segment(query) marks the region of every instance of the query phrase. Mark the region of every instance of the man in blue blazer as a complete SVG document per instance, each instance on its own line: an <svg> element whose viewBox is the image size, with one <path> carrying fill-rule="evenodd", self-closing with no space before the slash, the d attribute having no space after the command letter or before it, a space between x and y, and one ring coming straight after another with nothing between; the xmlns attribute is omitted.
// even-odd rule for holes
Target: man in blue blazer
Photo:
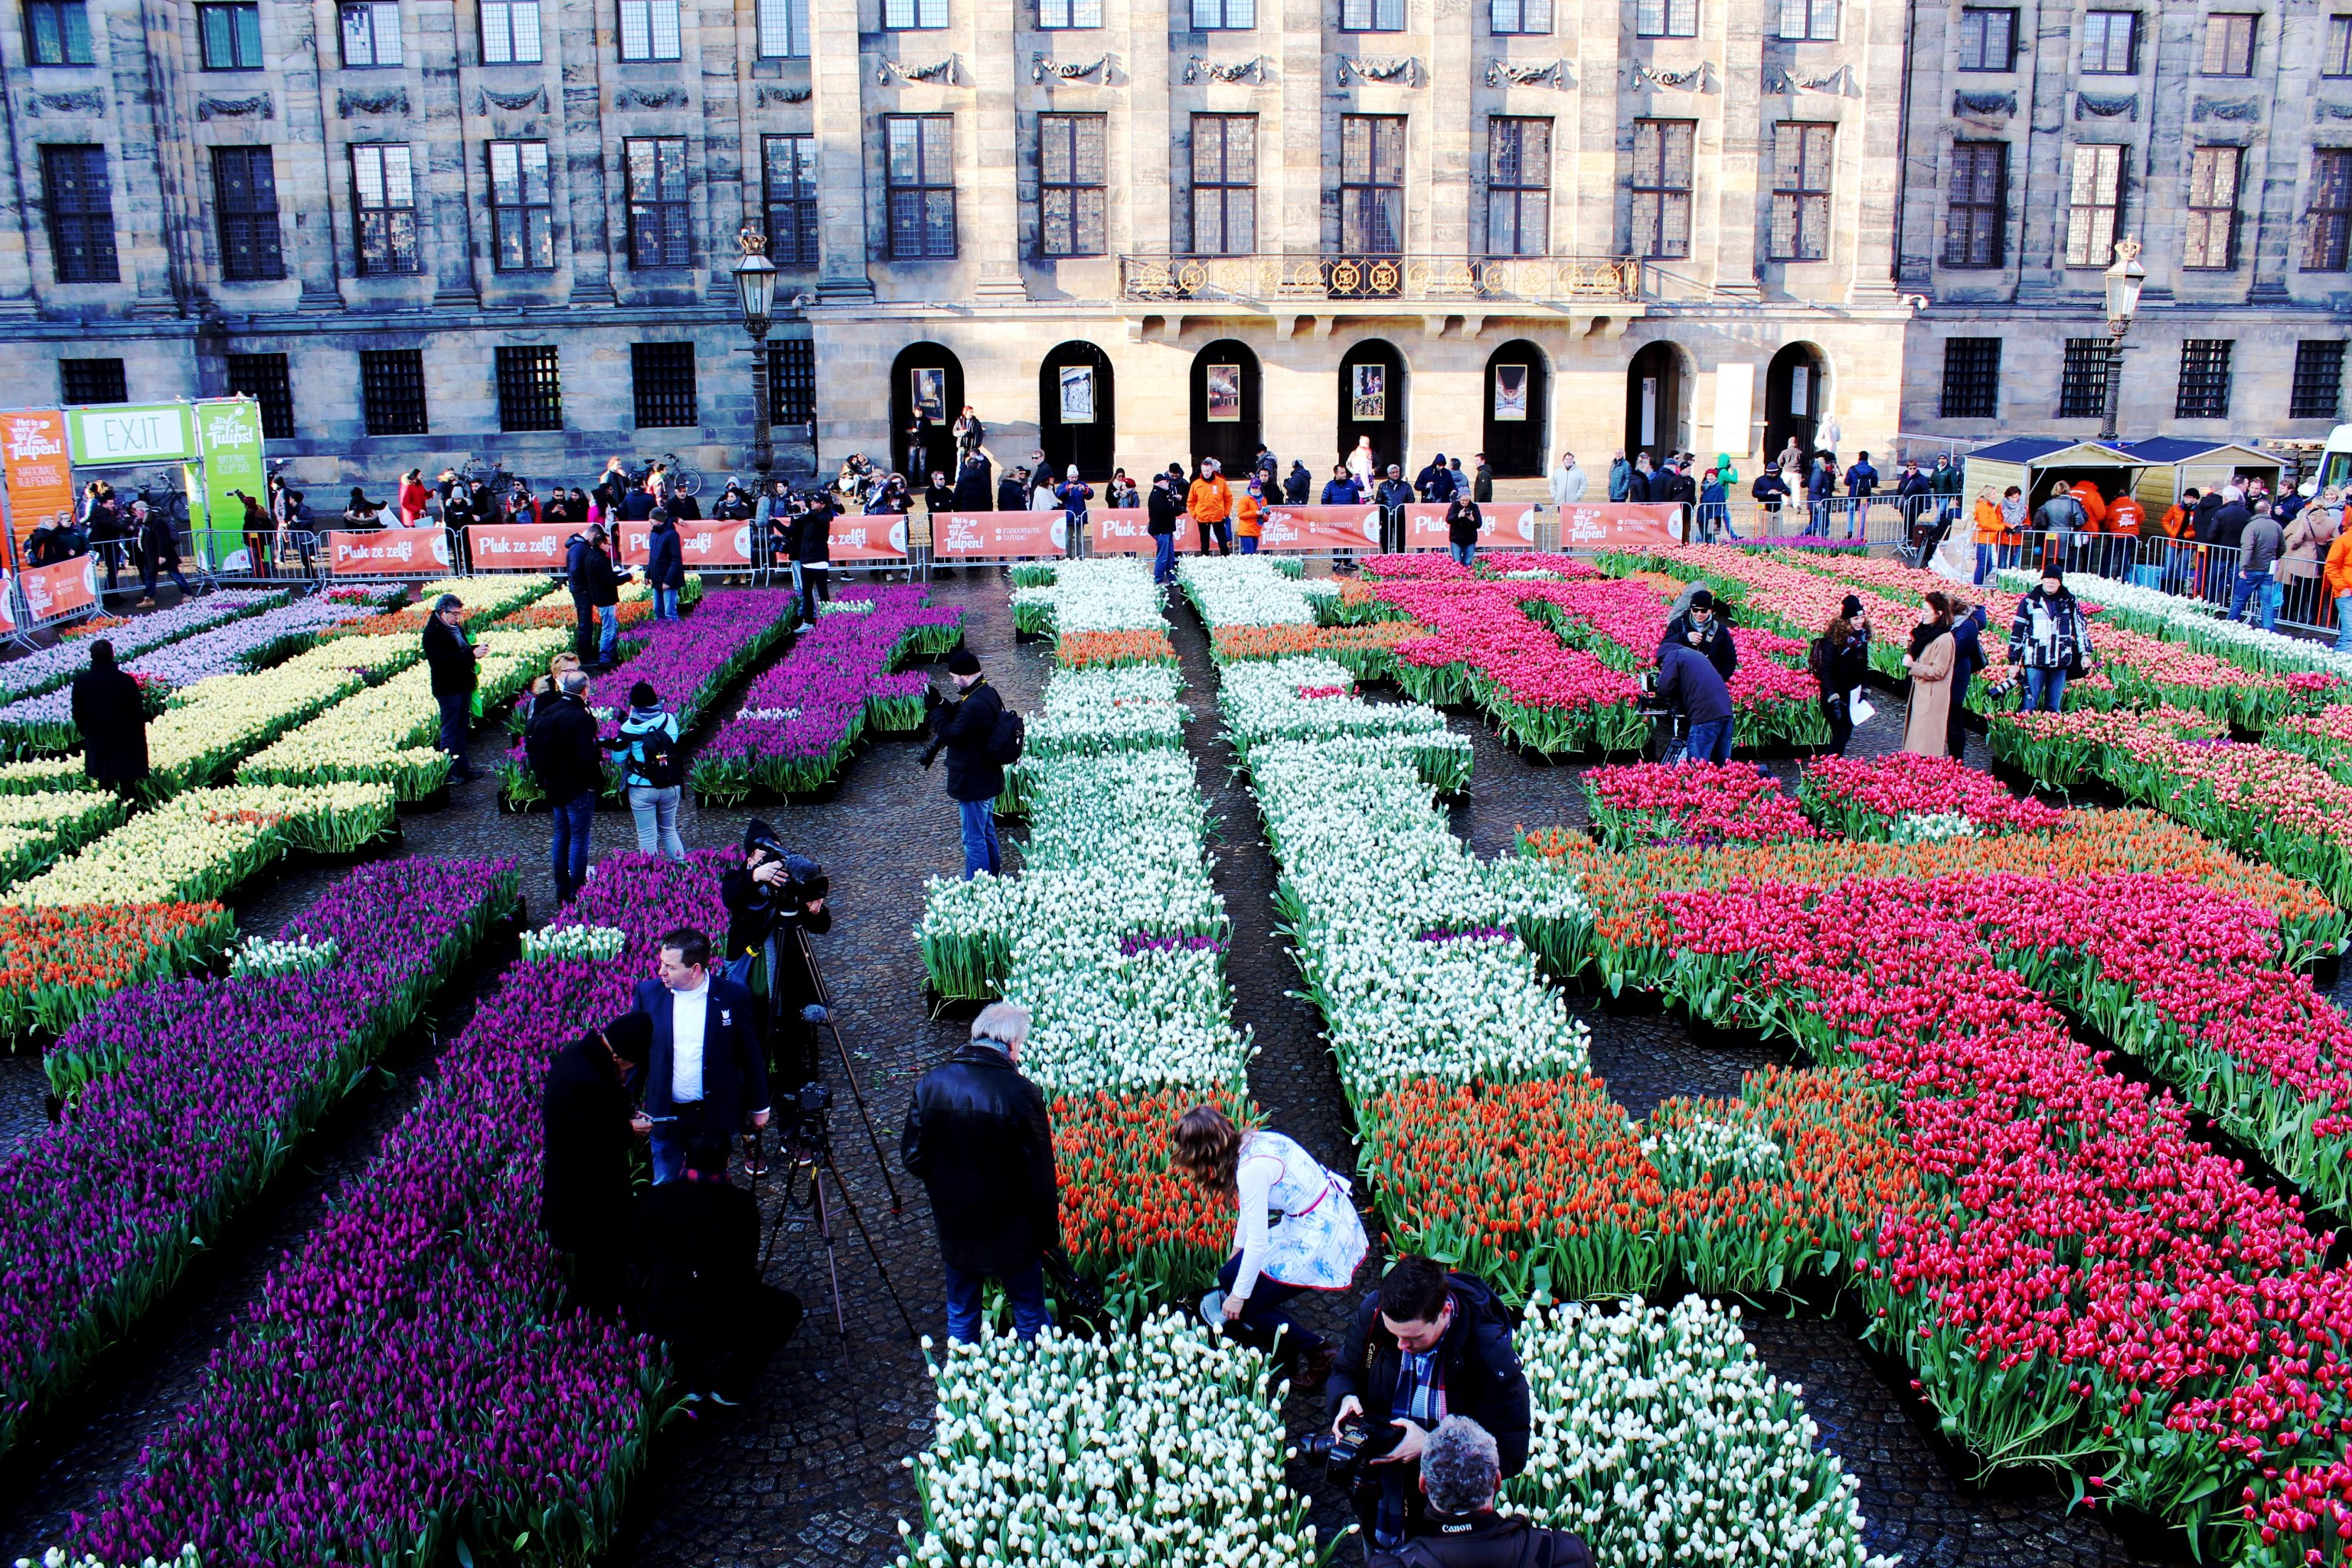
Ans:
<svg viewBox="0 0 2352 1568"><path fill-rule="evenodd" d="M711 971L709 941L702 931L682 927L661 938L657 979L639 982L634 991L634 1011L648 1016L653 1025L653 1043L638 1085L645 1112L651 1120L652 1179L657 1185L680 1178L688 1148L700 1138L725 1140L767 1125L771 1114L770 1089L754 998L745 986Z"/></svg>

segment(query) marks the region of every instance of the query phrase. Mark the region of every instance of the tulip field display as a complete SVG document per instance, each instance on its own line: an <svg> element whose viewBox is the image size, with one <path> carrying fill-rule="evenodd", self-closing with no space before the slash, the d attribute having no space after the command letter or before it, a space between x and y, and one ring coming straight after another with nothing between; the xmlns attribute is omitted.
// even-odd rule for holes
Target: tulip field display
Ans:
<svg viewBox="0 0 2352 1568"><path fill-rule="evenodd" d="M285 589L225 590L184 599L168 609L144 614L106 629L104 636L113 645L119 664L131 662L139 655L234 620L287 603L290 594ZM68 637L47 648L35 650L0 665L0 700L14 701L67 685L89 666L88 639Z"/></svg>
<svg viewBox="0 0 2352 1568"><path fill-rule="evenodd" d="M1075 1268L1102 1289L1107 1308L1117 1321L1134 1321L1149 1305L1188 1302L1210 1288L1229 1253L1235 1220L1231 1199L1213 1194L1173 1166L1171 1131L1184 1113L1202 1102L1215 1104L1245 1127L1256 1120L1246 1101L1233 1090L1179 1087L1112 1089L1057 1097L1050 1104L1064 1243Z"/></svg>
<svg viewBox="0 0 2352 1568"><path fill-rule="evenodd" d="M520 942L520 954L526 961L554 959L586 961L608 961L619 956L626 942L628 933L615 927L568 925L523 933Z"/></svg>
<svg viewBox="0 0 2352 1568"><path fill-rule="evenodd" d="M1420 626L1402 620L1328 626L1297 625L1218 626L1211 637L1211 657L1216 663L1297 657L1319 657L1343 666L1359 680L1394 679L1396 650L1401 644L1426 636Z"/></svg>
<svg viewBox="0 0 2352 1568"><path fill-rule="evenodd" d="M2352 655L2336 652L2330 642L2296 637L2228 619L2222 604L2116 581L2089 579L2076 574L2066 580L2078 597L2099 607L2099 619L2227 659L2248 669L2270 675L2316 671L2352 679ZM1998 585L2007 593L2022 595L2036 586L2037 579L2028 572L2005 569L1997 574Z"/></svg>
<svg viewBox="0 0 2352 1568"><path fill-rule="evenodd" d="M1206 1563L1269 1568L1319 1568L1337 1560L1344 1538L1320 1544L1305 1500L1285 1483L1287 1439L1279 1406L1266 1394L1267 1357L1212 1335L1204 1326L1170 1312L1148 1318L1138 1335L1086 1341L1048 1327L1034 1345L994 1335L936 1351L924 1341L938 1394L931 1446L910 1459L920 1517L902 1526L901 1568L1202 1568Z"/></svg>
<svg viewBox="0 0 2352 1568"><path fill-rule="evenodd" d="M97 904L172 903L218 899L289 850L349 854L383 836L393 823L393 792L381 784L331 784L316 785L239 785L191 791L151 810L141 812L39 876L0 893L0 901L28 907Z"/></svg>
<svg viewBox="0 0 2352 1568"><path fill-rule="evenodd" d="M496 617L496 624L504 629L552 628L577 631L577 609L567 593L560 596L551 594L535 599ZM656 607L651 590L643 581L630 581L620 584L615 610L615 623L625 633L637 632L654 615ZM700 574L688 574L678 592L678 605L681 610L694 608L704 594L704 582Z"/></svg>
<svg viewBox="0 0 2352 1568"><path fill-rule="evenodd" d="M1314 742L1349 738L1378 740L1388 753L1408 757L1420 776L1442 793L1457 794L1468 787L1474 751L1469 737L1449 733L1443 715L1419 703L1373 704L1356 695L1354 679L1342 666L1319 657L1230 663L1221 670L1218 704L1236 755L1250 766L1257 747L1281 742Z"/></svg>
<svg viewBox="0 0 2352 1568"><path fill-rule="evenodd" d="M454 595L460 602L461 621L471 630L556 595L563 585L542 575L452 577L420 584L415 604L341 628L338 636L417 637L435 613L432 607L445 595Z"/></svg>
<svg viewBox="0 0 2352 1568"><path fill-rule="evenodd" d="M1173 664L1176 658L1162 619L1163 593L1145 562L1121 557L1036 563L1017 578L1012 597L1013 625L1020 634L1071 644L1066 664L1098 665L1150 662Z"/></svg>
<svg viewBox="0 0 2352 1568"><path fill-rule="evenodd" d="M924 588L908 585L851 590L801 636L787 654L750 683L738 710L698 752L688 780L701 801L733 805L761 789L778 795L820 788L836 775L866 730L901 734L922 728L929 676L919 671L891 672L907 659L933 658L951 650L961 638L961 611L928 606Z"/></svg>
<svg viewBox="0 0 2352 1568"><path fill-rule="evenodd" d="M343 961L307 972L155 982L116 995L59 1039L48 1060L53 1086L72 1099L63 1121L24 1142L0 1167L0 1257L7 1259L0 1299L0 1451L27 1412L41 1410L72 1384L99 1350L122 1334L165 1295L211 1236L262 1188L326 1110L340 1100L393 1036L410 1024L433 989L516 903L513 866L406 860L361 868L280 939L289 944L341 953ZM304 933L330 926L341 936L313 944Z"/></svg>
<svg viewBox="0 0 2352 1568"><path fill-rule="evenodd" d="M1875 757L1822 756L1806 763L1798 794L1807 814L1824 827L1850 838L1915 842L1965 836L2051 832L2064 825L2065 813L2040 802L2013 795L1988 773L1949 757L1899 752Z"/></svg>
<svg viewBox="0 0 2352 1568"><path fill-rule="evenodd" d="M1670 843L1769 842L1815 837L1814 828L1774 777L1747 763L1687 763L1672 764L1636 763L1592 768L1580 775L1592 831L1606 849Z"/></svg>
<svg viewBox="0 0 2352 1568"><path fill-rule="evenodd" d="M1899 597L1867 587L1849 584L1806 568L1824 564L1818 559L1720 545L1660 546L1636 554L1603 557L1604 563L1620 575L1653 569L1685 583L1701 583L1710 588L1738 626L1760 627L1807 645L1840 613L1849 593L1859 599L1874 633L1868 651L1871 667L1893 679L1905 675L1902 659L1909 629L1921 615L1916 595ZM1801 558L1806 566L1788 563Z"/></svg>
<svg viewBox="0 0 2352 1568"><path fill-rule="evenodd" d="M1178 563L1178 579L1205 623L1221 628L1314 626L1318 612L1300 580L1284 574L1260 557L1244 556L1186 556Z"/></svg>
<svg viewBox="0 0 2352 1568"><path fill-rule="evenodd" d="M273 940L248 936L229 957L230 978L265 977L317 973L334 963L338 951L331 939L314 944L306 939Z"/></svg>
<svg viewBox="0 0 2352 1568"><path fill-rule="evenodd" d="M79 791L48 794L0 794L0 889L29 879L47 869L64 855L121 825L128 816L128 805L113 794Z"/></svg>
<svg viewBox="0 0 2352 1568"><path fill-rule="evenodd" d="M163 713L147 726L149 775L138 787L147 798L161 799L220 780L238 761L364 688L365 681L351 670L276 669L255 674L215 676L173 693Z"/></svg>
<svg viewBox="0 0 2352 1568"><path fill-rule="evenodd" d="M36 1029L59 1033L120 989L177 973L225 945L234 934L234 921L219 902L17 907L0 897L0 1040L14 1040Z"/></svg>
<svg viewBox="0 0 2352 1568"><path fill-rule="evenodd" d="M1820 1432L1801 1402L1802 1390L1771 1376L1743 1337L1737 1311L1687 1296L1669 1309L1631 1304L1618 1310L1569 1303L1534 1312L1519 1329L1518 1346L1532 1396L1534 1425L1527 1468L1502 1488L1503 1507L1542 1526L1573 1531L1586 1542L1596 1563L1621 1568L1894 1568L1896 1561L1866 1552L1855 1483L1835 1456L1815 1447Z"/></svg>

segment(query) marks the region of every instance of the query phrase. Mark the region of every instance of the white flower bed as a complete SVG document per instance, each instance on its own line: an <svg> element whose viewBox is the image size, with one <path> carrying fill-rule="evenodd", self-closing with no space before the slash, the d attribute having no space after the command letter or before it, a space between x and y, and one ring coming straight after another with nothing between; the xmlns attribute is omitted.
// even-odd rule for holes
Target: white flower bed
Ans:
<svg viewBox="0 0 2352 1568"><path fill-rule="evenodd" d="M1015 588L1011 595L1016 626L1058 637L1077 633L1138 630L1162 626L1162 590L1152 582L1149 563L1124 557L1056 563L1054 581L1046 585Z"/></svg>
<svg viewBox="0 0 2352 1568"><path fill-rule="evenodd" d="M1468 737L1449 735L1443 714L1418 703L1370 704L1356 695L1353 675L1337 662L1319 657L1297 657L1278 659L1234 661L1221 669L1220 710L1237 750L1248 756L1259 744L1276 740L1308 741L1362 736L1408 735L1426 738L1426 743L1467 755L1472 748Z"/></svg>
<svg viewBox="0 0 2352 1568"><path fill-rule="evenodd" d="M320 973L334 962L339 946L331 937L314 943L307 939L277 942L256 935L248 936L230 958L230 973L233 977L268 976Z"/></svg>
<svg viewBox="0 0 2352 1568"><path fill-rule="evenodd" d="M1255 556L1208 557L1186 556L1178 561L1178 581L1205 623L1213 627L1237 626L1310 626L1316 623L1315 610L1300 582L1286 576Z"/></svg>
<svg viewBox="0 0 2352 1568"><path fill-rule="evenodd" d="M1582 1536L1601 1568L1888 1568L1896 1561L1865 1552L1855 1485L1834 1455L1815 1448L1818 1429L1801 1405L1801 1388L1770 1377L1743 1338L1737 1314L1693 1296L1666 1310L1632 1303L1614 1310L1576 1303L1536 1310L1516 1336L1532 1394L1533 1438L1527 1469L1504 1486L1505 1509Z"/></svg>
<svg viewBox="0 0 2352 1568"><path fill-rule="evenodd" d="M1026 724L1024 762L1052 756L1097 753L1106 752L1181 748L1188 710L1177 700L1182 683L1179 672L1163 665L1140 665L1057 672L1045 689L1044 712Z"/></svg>
<svg viewBox="0 0 2352 1568"><path fill-rule="evenodd" d="M47 872L0 894L6 903L27 907L80 904L139 904L217 899L289 847L342 851L360 847L390 826L394 807L390 789L357 784L334 784L313 786L244 786L189 791L155 809L139 814Z"/></svg>
<svg viewBox="0 0 2352 1568"><path fill-rule="evenodd" d="M1048 1328L1032 1346L1005 1336L950 1346L932 1368L938 1394L930 1447L908 1460L921 1504L920 1527L902 1522L900 1568L1317 1568L1325 1561L1305 1500L1285 1484L1286 1436L1279 1407L1265 1395L1266 1361L1260 1353L1213 1339L1198 1324L1166 1311L1147 1320L1139 1337L1075 1338Z"/></svg>
<svg viewBox="0 0 2352 1568"><path fill-rule="evenodd" d="M1935 843L1958 838L1979 837L1981 831L1977 823L1963 813L1954 812L1906 813L1895 819L1890 827L1890 839L1896 844Z"/></svg>
<svg viewBox="0 0 2352 1568"><path fill-rule="evenodd" d="M1656 1165L1671 1188L1692 1188L1711 1175L1715 1180L1774 1181L1786 1175L1786 1156L1779 1144L1754 1125L1697 1116L1686 1124L1655 1128L1641 1138L1641 1150Z"/></svg>
<svg viewBox="0 0 2352 1568"><path fill-rule="evenodd" d="M586 962L608 962L619 957L626 942L626 932L617 927L571 925L521 933L520 956L524 963L545 959Z"/></svg>
<svg viewBox="0 0 2352 1568"><path fill-rule="evenodd" d="M61 1549L53 1548L47 1550L37 1564L32 1559L17 1558L14 1568L132 1568L132 1565L110 1565L95 1556L71 1558ZM199 1556L194 1544L185 1544L179 1555L167 1560L147 1557L135 1568L201 1568Z"/></svg>

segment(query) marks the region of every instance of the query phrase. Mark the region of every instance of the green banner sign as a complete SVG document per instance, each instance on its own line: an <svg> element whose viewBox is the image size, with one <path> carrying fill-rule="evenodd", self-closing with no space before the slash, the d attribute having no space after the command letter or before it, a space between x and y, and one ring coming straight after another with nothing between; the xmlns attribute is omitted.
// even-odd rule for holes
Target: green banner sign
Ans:
<svg viewBox="0 0 2352 1568"><path fill-rule="evenodd" d="M242 544L244 509L238 491L267 502L262 420L257 401L241 397L199 401L193 406L204 473L201 493L191 492L191 523L208 563L216 567Z"/></svg>
<svg viewBox="0 0 2352 1568"><path fill-rule="evenodd" d="M70 456L77 468L122 467L191 460L200 456L191 428L187 404L156 405L99 405L70 408L67 412Z"/></svg>

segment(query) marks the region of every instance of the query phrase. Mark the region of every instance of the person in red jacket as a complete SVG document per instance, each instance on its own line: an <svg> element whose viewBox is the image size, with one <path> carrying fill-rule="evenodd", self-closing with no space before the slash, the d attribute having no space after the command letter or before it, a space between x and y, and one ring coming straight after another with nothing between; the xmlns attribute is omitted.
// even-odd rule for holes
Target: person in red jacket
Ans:
<svg viewBox="0 0 2352 1568"><path fill-rule="evenodd" d="M415 526L424 519L428 491L422 480L421 469L412 468L404 475L396 493L395 501L403 526Z"/></svg>

